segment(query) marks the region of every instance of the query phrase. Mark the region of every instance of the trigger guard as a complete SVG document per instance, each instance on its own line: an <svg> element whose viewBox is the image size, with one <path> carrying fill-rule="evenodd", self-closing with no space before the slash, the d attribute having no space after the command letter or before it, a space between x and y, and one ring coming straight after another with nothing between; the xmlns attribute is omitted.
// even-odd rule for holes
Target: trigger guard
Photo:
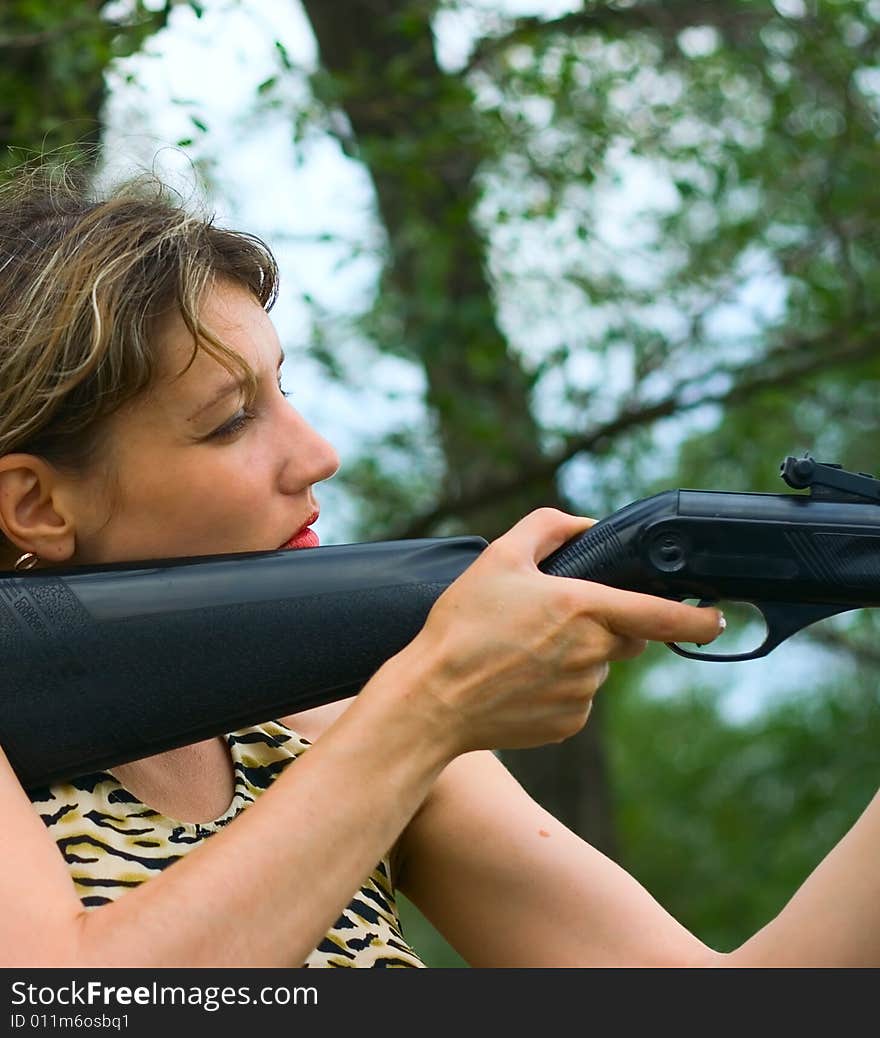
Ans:
<svg viewBox="0 0 880 1038"><path fill-rule="evenodd" d="M858 607L850 604L824 603L750 602L763 615L767 628L767 637L759 646L750 652L735 654L695 653L683 648L676 643L664 643L675 653L685 658L717 662L737 662L765 657L775 648L789 637L815 622ZM722 599L702 599L697 605L717 605Z"/></svg>

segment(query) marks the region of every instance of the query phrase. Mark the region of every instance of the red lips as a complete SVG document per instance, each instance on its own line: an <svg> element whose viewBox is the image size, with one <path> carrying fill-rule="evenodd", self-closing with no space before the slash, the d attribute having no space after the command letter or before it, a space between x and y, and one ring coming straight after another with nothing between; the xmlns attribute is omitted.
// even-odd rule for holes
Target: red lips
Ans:
<svg viewBox="0 0 880 1038"><path fill-rule="evenodd" d="M280 547L294 550L304 548L317 547L320 543L318 536L310 527L318 520L319 513L315 512L298 532Z"/></svg>
<svg viewBox="0 0 880 1038"><path fill-rule="evenodd" d="M307 528L289 541L282 547L294 550L304 548L318 547L320 543L318 536L313 530Z"/></svg>

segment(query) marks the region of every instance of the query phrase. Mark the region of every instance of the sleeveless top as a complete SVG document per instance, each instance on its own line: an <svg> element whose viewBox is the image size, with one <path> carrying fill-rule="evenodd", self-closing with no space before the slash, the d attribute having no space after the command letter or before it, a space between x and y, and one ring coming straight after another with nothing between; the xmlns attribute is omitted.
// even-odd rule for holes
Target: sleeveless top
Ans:
<svg viewBox="0 0 880 1038"><path fill-rule="evenodd" d="M197 823L173 820L146 806L106 771L88 775L28 793L63 857L83 906L95 910L156 875L234 819L265 790L283 770L311 744L277 720L239 730L225 736L233 760L235 775L235 794L227 811L214 821ZM396 905L389 853L377 864L341 916L303 965L310 967L421 967L425 965L404 940Z"/></svg>

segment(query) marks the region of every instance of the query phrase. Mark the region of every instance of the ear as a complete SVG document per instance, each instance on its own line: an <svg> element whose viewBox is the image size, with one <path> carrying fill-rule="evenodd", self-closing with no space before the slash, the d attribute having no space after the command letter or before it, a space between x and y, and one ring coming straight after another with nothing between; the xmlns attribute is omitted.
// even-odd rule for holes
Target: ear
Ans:
<svg viewBox="0 0 880 1038"><path fill-rule="evenodd" d="M53 466L38 456L25 454L11 454L0 457L0 529L10 541L24 552L32 552L44 560L60 563L71 557L75 549L75 530L60 475Z"/></svg>

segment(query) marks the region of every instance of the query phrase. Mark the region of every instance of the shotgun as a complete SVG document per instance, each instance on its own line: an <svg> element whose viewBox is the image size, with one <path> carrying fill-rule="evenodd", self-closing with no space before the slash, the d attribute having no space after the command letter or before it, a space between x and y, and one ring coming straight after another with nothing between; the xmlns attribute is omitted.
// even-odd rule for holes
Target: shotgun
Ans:
<svg viewBox="0 0 880 1038"><path fill-rule="evenodd" d="M254 552L0 574L0 742L24 788L34 788L107 768L356 694L384 662L416 637L436 599L486 548L483 537L467 536L332 545L297 551ZM762 614L768 633L750 652L701 653L670 643L671 650L694 660L735 661L759 658L808 624L840 612L880 604L880 480L805 457L784 459L780 472L788 486L808 493L759 494L677 489L637 500L605 518L539 563L543 572L701 604L749 603Z"/></svg>

